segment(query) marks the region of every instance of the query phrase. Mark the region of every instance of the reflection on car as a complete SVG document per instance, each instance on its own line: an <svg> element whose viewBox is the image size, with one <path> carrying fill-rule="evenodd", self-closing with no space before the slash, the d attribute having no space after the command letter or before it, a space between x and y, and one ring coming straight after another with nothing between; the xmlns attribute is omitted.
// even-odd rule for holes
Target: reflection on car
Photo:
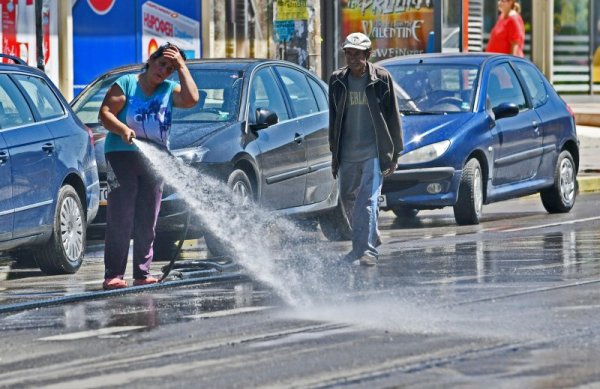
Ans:
<svg viewBox="0 0 600 389"><path fill-rule="evenodd" d="M393 58L379 63L390 71L395 81L402 121L405 147L399 160L398 170L384 180L381 208L394 211L398 217L413 217L421 210L453 206L455 219L458 224L476 224L480 221L483 204L538 193L546 210L551 213L568 212L574 205L577 192L576 179L579 163L579 150L573 113L537 68L528 60L506 55L465 53L459 54L431 54Z"/></svg>
<svg viewBox="0 0 600 389"><path fill-rule="evenodd" d="M41 270L48 274L75 273L81 266L85 251L87 225L96 215L98 208L99 179L94 154L92 134L74 114L60 93L43 72L28 66L20 59L5 55L0 56L12 60L16 64L0 64L0 250L9 252L19 259L35 259Z"/></svg>
<svg viewBox="0 0 600 389"><path fill-rule="evenodd" d="M240 201L252 200L267 208L286 214L318 218L323 232L330 239L346 238L349 230L338 203L337 184L331 173L331 158L328 142L328 106L326 84L304 69L288 62L250 59L231 59L227 60L188 60L188 66L200 93L200 102L191 109L174 109L169 145L171 152L188 163L227 182ZM104 74L87 87L72 103L74 111L94 132L96 140L96 157L103 189L100 212L90 228L90 235L102 236L105 228L106 182L109 178L103 148L106 131L98 121L98 110L106 91L123 74L141 72L141 65L119 68ZM187 216L187 207L172 188L165 188L158 223L154 249L157 258L169 255L174 242L182 238ZM201 223L197 221L192 223L185 238L197 238L203 235ZM213 254L220 251L212 239L206 239Z"/></svg>

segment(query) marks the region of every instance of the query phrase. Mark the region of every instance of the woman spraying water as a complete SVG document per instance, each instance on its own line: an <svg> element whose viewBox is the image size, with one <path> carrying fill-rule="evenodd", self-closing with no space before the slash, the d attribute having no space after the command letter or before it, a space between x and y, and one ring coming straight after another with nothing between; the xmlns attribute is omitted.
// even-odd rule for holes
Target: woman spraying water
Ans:
<svg viewBox="0 0 600 389"><path fill-rule="evenodd" d="M109 179L110 191L108 197L104 260L105 270L103 286L105 290L126 288L128 284L123 278L126 270L130 239L133 238L133 285L155 284L158 280L151 275L150 268L153 258L153 244L155 236L155 228L162 197L163 179L155 174L133 142L134 138L145 139L167 148L173 107L191 108L199 101L199 94L194 81L185 63L185 54L174 45L167 43L156 50L149 58L141 75L130 74L119 77L108 91L100 108L99 118L104 127L109 131L105 143L105 157L115 176L114 181ZM167 79L174 71L178 72L180 84Z"/></svg>

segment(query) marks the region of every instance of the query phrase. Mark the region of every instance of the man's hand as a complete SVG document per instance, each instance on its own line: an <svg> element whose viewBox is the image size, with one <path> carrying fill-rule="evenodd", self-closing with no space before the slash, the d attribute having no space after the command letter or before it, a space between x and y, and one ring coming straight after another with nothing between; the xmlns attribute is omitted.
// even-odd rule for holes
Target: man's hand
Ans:
<svg viewBox="0 0 600 389"><path fill-rule="evenodd" d="M384 176L388 176L394 173L397 168L397 163L393 162L388 166L388 169L384 170L383 174Z"/></svg>

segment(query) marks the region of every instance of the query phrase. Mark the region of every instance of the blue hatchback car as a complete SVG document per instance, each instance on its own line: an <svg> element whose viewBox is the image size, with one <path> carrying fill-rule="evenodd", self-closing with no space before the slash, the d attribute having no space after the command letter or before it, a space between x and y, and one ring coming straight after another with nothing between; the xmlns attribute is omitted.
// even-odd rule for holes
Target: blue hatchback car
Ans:
<svg viewBox="0 0 600 389"><path fill-rule="evenodd" d="M31 255L46 274L73 273L78 270L84 257L87 225L96 215L99 204L99 182L91 132L73 113L61 94L43 72L29 66L19 59L5 55L0 56L12 60L14 64L0 63L0 251L24 250L23 257Z"/></svg>
<svg viewBox="0 0 600 389"><path fill-rule="evenodd" d="M457 224L478 224L485 204L540 192L543 207L550 213L569 212L575 203L577 188L576 176L579 164L579 150L573 113L538 69L528 60L506 55L475 53L435 54L400 57L377 63L390 71L396 83L396 89L402 120L405 148L399 160L398 170L384 180L381 203L381 209L392 210L398 217L414 217L419 210L452 206Z"/></svg>

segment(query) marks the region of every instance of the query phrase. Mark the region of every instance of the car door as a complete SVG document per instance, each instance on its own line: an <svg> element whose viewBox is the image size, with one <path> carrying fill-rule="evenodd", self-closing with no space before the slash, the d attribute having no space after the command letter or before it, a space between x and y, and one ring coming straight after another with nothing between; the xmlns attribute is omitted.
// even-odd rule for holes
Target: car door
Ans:
<svg viewBox="0 0 600 389"><path fill-rule="evenodd" d="M530 109L529 104L518 78L509 63L503 63L493 68L489 74L487 86L487 95L492 109L504 103L514 103L520 108L518 115L495 120L495 125L492 131L497 140L494 150L494 161L492 181L494 185L499 185L531 179L535 176L541 160L542 150L542 139L539 126L539 118L534 110Z"/></svg>
<svg viewBox="0 0 600 389"><path fill-rule="evenodd" d="M276 113L279 119L278 123L267 128L256 131L257 138L256 140L260 153L257 158L261 177L261 189L260 198L261 204L273 209L281 209L295 207L303 205L306 180L307 167L304 138L298 126L298 122L291 118L283 95L283 91L271 69L267 67L263 67L254 74L249 86L248 97L249 101L248 120L250 124L255 123L255 113L257 108L266 108Z"/></svg>
<svg viewBox="0 0 600 389"><path fill-rule="evenodd" d="M45 84L41 78L24 74L11 76L19 88L19 93L14 93L13 97L19 100L18 106L22 108L22 118L26 117L27 125L18 126L5 130L2 134L7 144L10 153L13 189L13 204L14 210L13 237L26 236L46 231L51 228L54 200L57 190L55 171L55 156L57 152L52 134L43 122L35 121L31 118L32 112L39 118L39 112L28 108L44 103L44 91L39 89Z"/></svg>
<svg viewBox="0 0 600 389"><path fill-rule="evenodd" d="M335 182L331 173L331 153L329 149L328 130L328 110L327 97L324 90L315 80L296 69L285 66L277 66L276 70L282 81L291 105L293 113L297 121L299 132L304 139L308 171L306 178L306 188L304 196L304 204L311 204L325 200L331 195Z"/></svg>
<svg viewBox="0 0 600 389"><path fill-rule="evenodd" d="M12 236L13 215L12 198L12 179L10 161L7 145L0 132L0 242L9 240ZM0 88L0 115L4 117L3 103L5 94Z"/></svg>

